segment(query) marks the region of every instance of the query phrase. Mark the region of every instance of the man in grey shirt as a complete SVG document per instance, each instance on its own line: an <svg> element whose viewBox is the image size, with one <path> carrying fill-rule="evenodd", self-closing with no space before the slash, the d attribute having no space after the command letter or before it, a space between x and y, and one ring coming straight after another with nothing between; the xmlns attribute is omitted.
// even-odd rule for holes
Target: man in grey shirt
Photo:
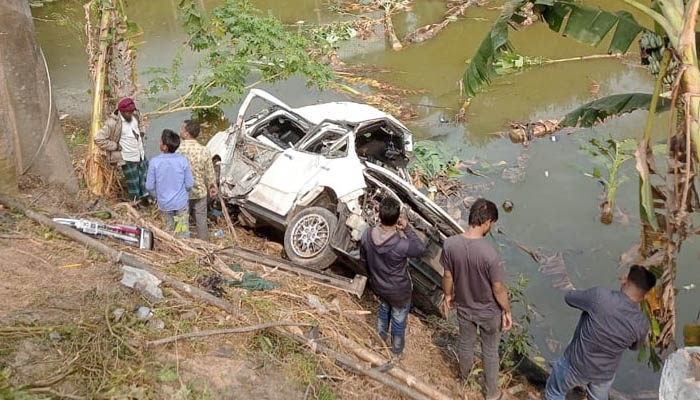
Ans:
<svg viewBox="0 0 700 400"><path fill-rule="evenodd" d="M645 341L649 328L649 320L640 308L640 304L649 290L655 286L656 278L652 273L643 267L634 264L624 280L620 291L612 291L606 288L596 287L586 290L576 290L568 292L565 296L565 301L569 306L580 309L582 313L572 339L564 353L557 361L547 382L545 394L546 400L564 400L569 390L580 386L585 387L589 400L607 400L609 391L615 378L615 373L625 349L636 350Z"/></svg>
<svg viewBox="0 0 700 400"><path fill-rule="evenodd" d="M498 352L501 334L512 327L512 316L506 288L504 284L504 268L499 254L484 238L498 218L498 211L494 203L484 199L478 199L470 209L468 230L463 234L450 237L444 243L440 261L444 267L443 288L446 302L449 308L456 308L459 327L458 350L461 378L467 379L472 368L474 348L478 327L480 333L487 400L501 399L501 393L498 388L499 357Z"/></svg>

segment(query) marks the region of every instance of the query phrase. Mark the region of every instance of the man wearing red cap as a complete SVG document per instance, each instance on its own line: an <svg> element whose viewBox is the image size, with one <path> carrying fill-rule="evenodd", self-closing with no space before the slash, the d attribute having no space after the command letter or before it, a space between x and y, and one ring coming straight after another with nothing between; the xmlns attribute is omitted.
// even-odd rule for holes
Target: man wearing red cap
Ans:
<svg viewBox="0 0 700 400"><path fill-rule="evenodd" d="M145 201L148 195L145 184L148 166L145 157L143 141L144 133L139 128L139 116L132 98L124 98L119 102L116 110L107 119L95 138L95 144L106 153L107 159L112 165L121 166L125 179L125 184L130 200L135 201Z"/></svg>

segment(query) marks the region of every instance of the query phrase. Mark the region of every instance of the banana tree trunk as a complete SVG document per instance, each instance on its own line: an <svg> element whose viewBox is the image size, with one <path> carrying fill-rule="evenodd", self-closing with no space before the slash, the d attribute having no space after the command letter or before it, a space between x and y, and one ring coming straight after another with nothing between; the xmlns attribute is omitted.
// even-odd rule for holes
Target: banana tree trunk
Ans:
<svg viewBox="0 0 700 400"><path fill-rule="evenodd" d="M98 196L103 196L108 188L109 177L106 170L105 161L95 144L94 139L103 122L103 108L105 93L105 88L107 65L107 54L109 47L108 35L113 16L113 7L106 7L101 10L102 14L101 16L98 37L99 42L97 60L95 67L92 104L92 114L88 144L88 154L86 160L86 179L87 187L91 194Z"/></svg>
<svg viewBox="0 0 700 400"><path fill-rule="evenodd" d="M700 0L693 0L687 5L683 28L680 36L678 52L682 63L686 69L681 79L682 89L682 94L687 96L689 102L690 122L689 130L692 144L695 150L696 161L700 161L700 71L698 68L698 62L696 50L695 30L697 21L698 11L700 4Z"/></svg>

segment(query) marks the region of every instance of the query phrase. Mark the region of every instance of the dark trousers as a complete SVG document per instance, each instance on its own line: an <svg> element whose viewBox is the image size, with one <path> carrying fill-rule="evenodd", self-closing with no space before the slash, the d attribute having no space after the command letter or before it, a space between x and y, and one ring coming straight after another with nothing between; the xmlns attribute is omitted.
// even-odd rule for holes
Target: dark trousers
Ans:
<svg viewBox="0 0 700 400"><path fill-rule="evenodd" d="M208 228L207 213L208 199L209 198L205 197L200 199L189 199L189 213L194 216L195 221L197 230L197 237L202 240L207 241L208 239Z"/></svg>
<svg viewBox="0 0 700 400"><path fill-rule="evenodd" d="M488 400L496 397L499 393L498 387L499 357L498 353L501 336L501 313L497 314L495 317L486 319L476 317L458 308L457 313L459 327L458 352L460 367L460 376L465 379L468 378L472 368L476 338L477 338L477 328L480 335L482 359L486 389L486 399Z"/></svg>

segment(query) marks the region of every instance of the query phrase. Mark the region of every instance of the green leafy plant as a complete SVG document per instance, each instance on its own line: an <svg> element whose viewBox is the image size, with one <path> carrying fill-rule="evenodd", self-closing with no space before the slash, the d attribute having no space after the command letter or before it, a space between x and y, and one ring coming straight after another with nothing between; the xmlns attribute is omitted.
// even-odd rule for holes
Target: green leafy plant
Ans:
<svg viewBox="0 0 700 400"><path fill-rule="evenodd" d="M324 86L332 77L330 69L313 56L315 48L319 48L318 38L308 37L301 32L289 31L282 22L274 16L264 15L245 0L240 1L228 0L222 5L213 9L209 18L205 17L193 0L180 0L179 7L181 21L188 36L187 46L194 52L200 53L202 57L193 74L186 78L181 78L181 54L177 55L169 67L153 68L147 72L152 76L147 91L151 100L162 105L148 115L155 115L188 110L201 117L211 114L218 115L222 113L221 106L232 104L241 98L245 91L262 82L271 82L297 75L306 77L310 85ZM250 76L256 76L259 80L248 85ZM328 44L329 33L324 41ZM163 101L168 98L175 98L170 101Z"/></svg>
<svg viewBox="0 0 700 400"><path fill-rule="evenodd" d="M541 15L551 30L586 44L597 46L615 28L608 50L609 53L625 53L644 28L638 24L632 15L626 11L610 12L596 8L589 7L570 1L546 0L511 0L504 5L501 13L471 59L462 79L463 87L467 96L474 96L488 85L492 77L497 74L497 60L505 53L512 53L514 49L509 40L509 26L515 26L527 18L521 13L528 2L533 4L535 13Z"/></svg>
<svg viewBox="0 0 700 400"><path fill-rule="evenodd" d="M509 372L516 368L519 361L523 358L532 356L535 351L535 348L533 336L529 333L529 326L535 314L534 308L525 295L525 290L529 284L529 279L527 279L521 274L516 282L508 286L508 293L512 308L518 308L519 310L513 324L511 330L506 333L500 344L501 364L501 370Z"/></svg>
<svg viewBox="0 0 700 400"><path fill-rule="evenodd" d="M601 206L602 211L600 219L603 223L608 224L612 223L616 191L621 184L628 180L627 176L620 174L620 169L622 165L634 158L634 154L636 147L636 141L632 139L627 139L619 141L610 137L603 140L596 138L592 138L585 142L581 146L581 150L592 156L592 161L597 165L592 168L591 172L585 173L585 175L602 182L605 188L605 200Z"/></svg>
<svg viewBox="0 0 700 400"><path fill-rule="evenodd" d="M459 177L463 174L459 169L459 159L454 156L450 156L442 143L428 140L415 142L413 152L413 160L409 168L409 172L415 181L429 187L433 186L437 180L451 180Z"/></svg>
<svg viewBox="0 0 700 400"><path fill-rule="evenodd" d="M616 140L609 136L607 139L591 138L581 144L580 149L591 156L592 160L595 165L590 172L583 173L589 177L600 181L604 185L605 195L605 199L601 205L602 210L600 219L602 223L609 224L612 222L617 189L628 180L628 177L620 172L622 166L635 158L635 152L637 148L637 142L633 139ZM660 144L653 147L655 151L660 153L665 151L665 145Z"/></svg>

